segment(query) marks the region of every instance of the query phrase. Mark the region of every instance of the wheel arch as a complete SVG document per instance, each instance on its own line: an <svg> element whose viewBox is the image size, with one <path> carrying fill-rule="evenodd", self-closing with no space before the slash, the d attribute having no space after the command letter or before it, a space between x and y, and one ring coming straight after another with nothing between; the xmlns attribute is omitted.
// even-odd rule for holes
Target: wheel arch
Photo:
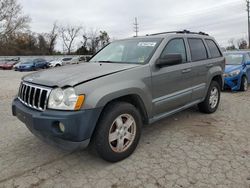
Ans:
<svg viewBox="0 0 250 188"><path fill-rule="evenodd" d="M219 83L221 89L223 89L224 83L224 81L221 75L214 75L212 78L210 83L213 81L217 81L215 82Z"/></svg>
<svg viewBox="0 0 250 188"><path fill-rule="evenodd" d="M241 78L246 77L248 81L248 79L249 79L246 73L244 72L241 77Z"/></svg>
<svg viewBox="0 0 250 188"><path fill-rule="evenodd" d="M119 102L126 102L131 104L137 108L142 118L143 123L148 124L148 119L149 119L147 111L142 99L141 98L139 95L135 94L127 94L127 95L116 97L118 98L114 98L106 103L104 106L104 107L100 115L101 116L103 111L104 111L106 107L112 103Z"/></svg>

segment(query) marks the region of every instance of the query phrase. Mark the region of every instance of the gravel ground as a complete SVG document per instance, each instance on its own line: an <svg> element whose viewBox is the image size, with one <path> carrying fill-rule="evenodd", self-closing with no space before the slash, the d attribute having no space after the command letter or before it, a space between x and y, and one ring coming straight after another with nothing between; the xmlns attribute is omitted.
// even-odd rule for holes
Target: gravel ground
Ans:
<svg viewBox="0 0 250 188"><path fill-rule="evenodd" d="M0 187L110 187L114 188L119 187L215 187L250 188L250 91L243 93L234 93L226 92L222 94L222 99L221 104L218 110L215 114L209 115L200 114L196 107L189 109L150 126L144 128L139 146L133 155L124 161L114 164L107 163L87 150L69 153L45 144L32 135L24 125L11 114L11 103L13 98L17 92L21 77L28 73L22 73L11 71L0 71L0 168Z"/></svg>

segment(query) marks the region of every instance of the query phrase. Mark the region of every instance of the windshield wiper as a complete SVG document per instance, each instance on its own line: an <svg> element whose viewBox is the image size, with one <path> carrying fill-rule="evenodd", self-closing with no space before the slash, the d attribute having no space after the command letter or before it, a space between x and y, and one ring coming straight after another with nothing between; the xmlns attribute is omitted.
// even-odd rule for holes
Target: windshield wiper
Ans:
<svg viewBox="0 0 250 188"><path fill-rule="evenodd" d="M115 63L117 62L111 61L98 61L96 62L103 63Z"/></svg>

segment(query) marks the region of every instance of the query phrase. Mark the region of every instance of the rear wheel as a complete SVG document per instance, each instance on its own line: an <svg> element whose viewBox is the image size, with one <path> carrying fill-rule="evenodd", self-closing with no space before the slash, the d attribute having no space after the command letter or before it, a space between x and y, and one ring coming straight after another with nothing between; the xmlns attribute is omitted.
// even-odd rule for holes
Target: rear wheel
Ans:
<svg viewBox="0 0 250 188"><path fill-rule="evenodd" d="M60 67L62 65L58 64L54 67Z"/></svg>
<svg viewBox="0 0 250 188"><path fill-rule="evenodd" d="M201 112L209 114L212 113L214 113L217 109L219 105L220 99L220 93L221 91L219 83L215 81L212 81L208 90L207 95L205 99L202 103L198 104L198 107Z"/></svg>
<svg viewBox="0 0 250 188"><path fill-rule="evenodd" d="M142 122L139 111L131 104L122 102L120 103L114 103L109 105L104 111L98 123L97 129L96 129L94 137L94 146L98 154L105 160L111 162L115 162L120 161L126 158L132 154L136 148L140 138Z"/></svg>
<svg viewBox="0 0 250 188"><path fill-rule="evenodd" d="M246 76L243 76L241 81L241 85L240 90L243 91L247 91L248 89L248 81Z"/></svg>

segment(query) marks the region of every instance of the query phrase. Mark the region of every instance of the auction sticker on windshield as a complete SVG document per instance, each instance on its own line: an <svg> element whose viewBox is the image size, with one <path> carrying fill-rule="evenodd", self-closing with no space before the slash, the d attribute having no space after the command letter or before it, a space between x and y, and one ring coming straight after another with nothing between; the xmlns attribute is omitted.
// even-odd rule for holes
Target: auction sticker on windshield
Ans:
<svg viewBox="0 0 250 188"><path fill-rule="evenodd" d="M154 42L139 42L137 46L142 47L153 47L158 43Z"/></svg>

